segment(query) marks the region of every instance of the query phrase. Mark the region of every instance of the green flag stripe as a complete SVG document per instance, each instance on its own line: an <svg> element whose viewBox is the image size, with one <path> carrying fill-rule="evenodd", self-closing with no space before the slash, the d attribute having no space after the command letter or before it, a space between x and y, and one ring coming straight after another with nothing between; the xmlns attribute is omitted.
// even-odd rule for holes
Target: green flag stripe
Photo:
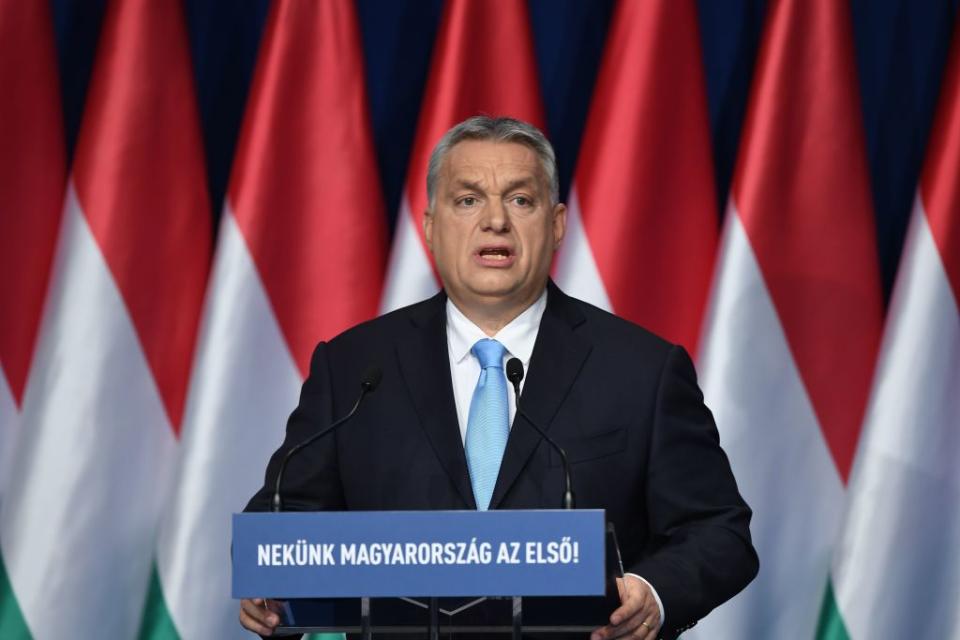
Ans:
<svg viewBox="0 0 960 640"><path fill-rule="evenodd" d="M0 557L0 638L7 640L29 640L31 635L17 603L12 587L7 576L2 557Z"/></svg>
<svg viewBox="0 0 960 640"><path fill-rule="evenodd" d="M162 587L155 565L151 573L151 580L139 636L139 640L180 640L179 634L173 622L163 596ZM345 634L312 634L305 636L304 640L345 640ZM8 636L2 632L3 627L0 627L0 638L20 638L21 636ZM22 636L26 638L30 636Z"/></svg>
<svg viewBox="0 0 960 640"><path fill-rule="evenodd" d="M832 586L832 580L828 582L826 591L817 628L816 636L817 640L850 640L850 637L845 627L842 616L836 601Z"/></svg>
<svg viewBox="0 0 960 640"><path fill-rule="evenodd" d="M151 575L150 585L139 635L139 640L181 640L167 608L163 595L158 573L154 565Z"/></svg>

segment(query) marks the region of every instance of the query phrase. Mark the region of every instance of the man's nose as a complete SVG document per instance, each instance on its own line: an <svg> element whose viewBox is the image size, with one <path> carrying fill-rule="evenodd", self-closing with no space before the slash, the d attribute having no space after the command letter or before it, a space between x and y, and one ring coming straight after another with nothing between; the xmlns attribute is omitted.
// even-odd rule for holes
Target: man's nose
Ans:
<svg viewBox="0 0 960 640"><path fill-rule="evenodd" d="M483 229L497 232L503 232L508 230L510 226L509 216L504 203L496 199L492 199L484 209L483 222Z"/></svg>

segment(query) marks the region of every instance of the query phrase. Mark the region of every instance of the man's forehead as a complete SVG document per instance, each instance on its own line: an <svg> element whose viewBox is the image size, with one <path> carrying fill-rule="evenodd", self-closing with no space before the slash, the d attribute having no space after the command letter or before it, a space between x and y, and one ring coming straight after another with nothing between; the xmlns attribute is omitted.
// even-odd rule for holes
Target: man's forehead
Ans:
<svg viewBox="0 0 960 640"><path fill-rule="evenodd" d="M516 181L527 179L536 180L543 171L537 155L532 149L520 143L468 140L459 143L450 149L444 161L441 173L448 179L454 181L491 179Z"/></svg>

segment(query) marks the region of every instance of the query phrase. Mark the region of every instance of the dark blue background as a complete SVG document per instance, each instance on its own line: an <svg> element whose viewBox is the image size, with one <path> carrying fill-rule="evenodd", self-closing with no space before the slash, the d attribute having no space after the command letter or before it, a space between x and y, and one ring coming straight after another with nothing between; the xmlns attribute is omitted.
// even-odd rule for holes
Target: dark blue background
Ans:
<svg viewBox="0 0 960 640"><path fill-rule="evenodd" d="M855 45L877 223L877 235L885 292L889 294L912 204L959 0L851 0ZM385 201L391 228L396 215L442 5L441 0L357 0L364 50L372 122ZM185 0L204 136L214 225L222 203L251 76L269 0ZM563 194L569 188L613 5L612 0L528 0L549 133L557 149ZM698 0L718 188L719 211L724 211L766 6L764 0ZM72 152L82 114L86 89L106 0L53 0L68 144Z"/></svg>

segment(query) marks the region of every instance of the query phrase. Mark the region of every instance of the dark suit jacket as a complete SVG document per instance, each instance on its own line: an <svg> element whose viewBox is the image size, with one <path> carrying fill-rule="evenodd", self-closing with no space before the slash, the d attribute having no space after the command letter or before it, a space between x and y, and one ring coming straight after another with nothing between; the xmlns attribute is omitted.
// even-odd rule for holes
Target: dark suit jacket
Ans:
<svg viewBox="0 0 960 640"><path fill-rule="evenodd" d="M569 453L578 508L603 508L615 525L627 571L641 575L656 588L666 611L665 638L677 634L743 588L756 575L758 564L748 529L751 513L738 491L711 414L705 405L687 352L624 320L566 295L550 282L547 302L521 397L521 407ZM350 423L290 461L284 483L285 506L291 510L476 509L453 397L445 324L445 294L364 323L317 347L299 404L288 421L286 440L268 464L266 484L249 503L249 510L267 510L279 462L287 450L350 409L358 394L361 375L372 363L382 368L383 380ZM533 429L517 420L510 433L490 509L559 508L562 492L560 459Z"/></svg>

